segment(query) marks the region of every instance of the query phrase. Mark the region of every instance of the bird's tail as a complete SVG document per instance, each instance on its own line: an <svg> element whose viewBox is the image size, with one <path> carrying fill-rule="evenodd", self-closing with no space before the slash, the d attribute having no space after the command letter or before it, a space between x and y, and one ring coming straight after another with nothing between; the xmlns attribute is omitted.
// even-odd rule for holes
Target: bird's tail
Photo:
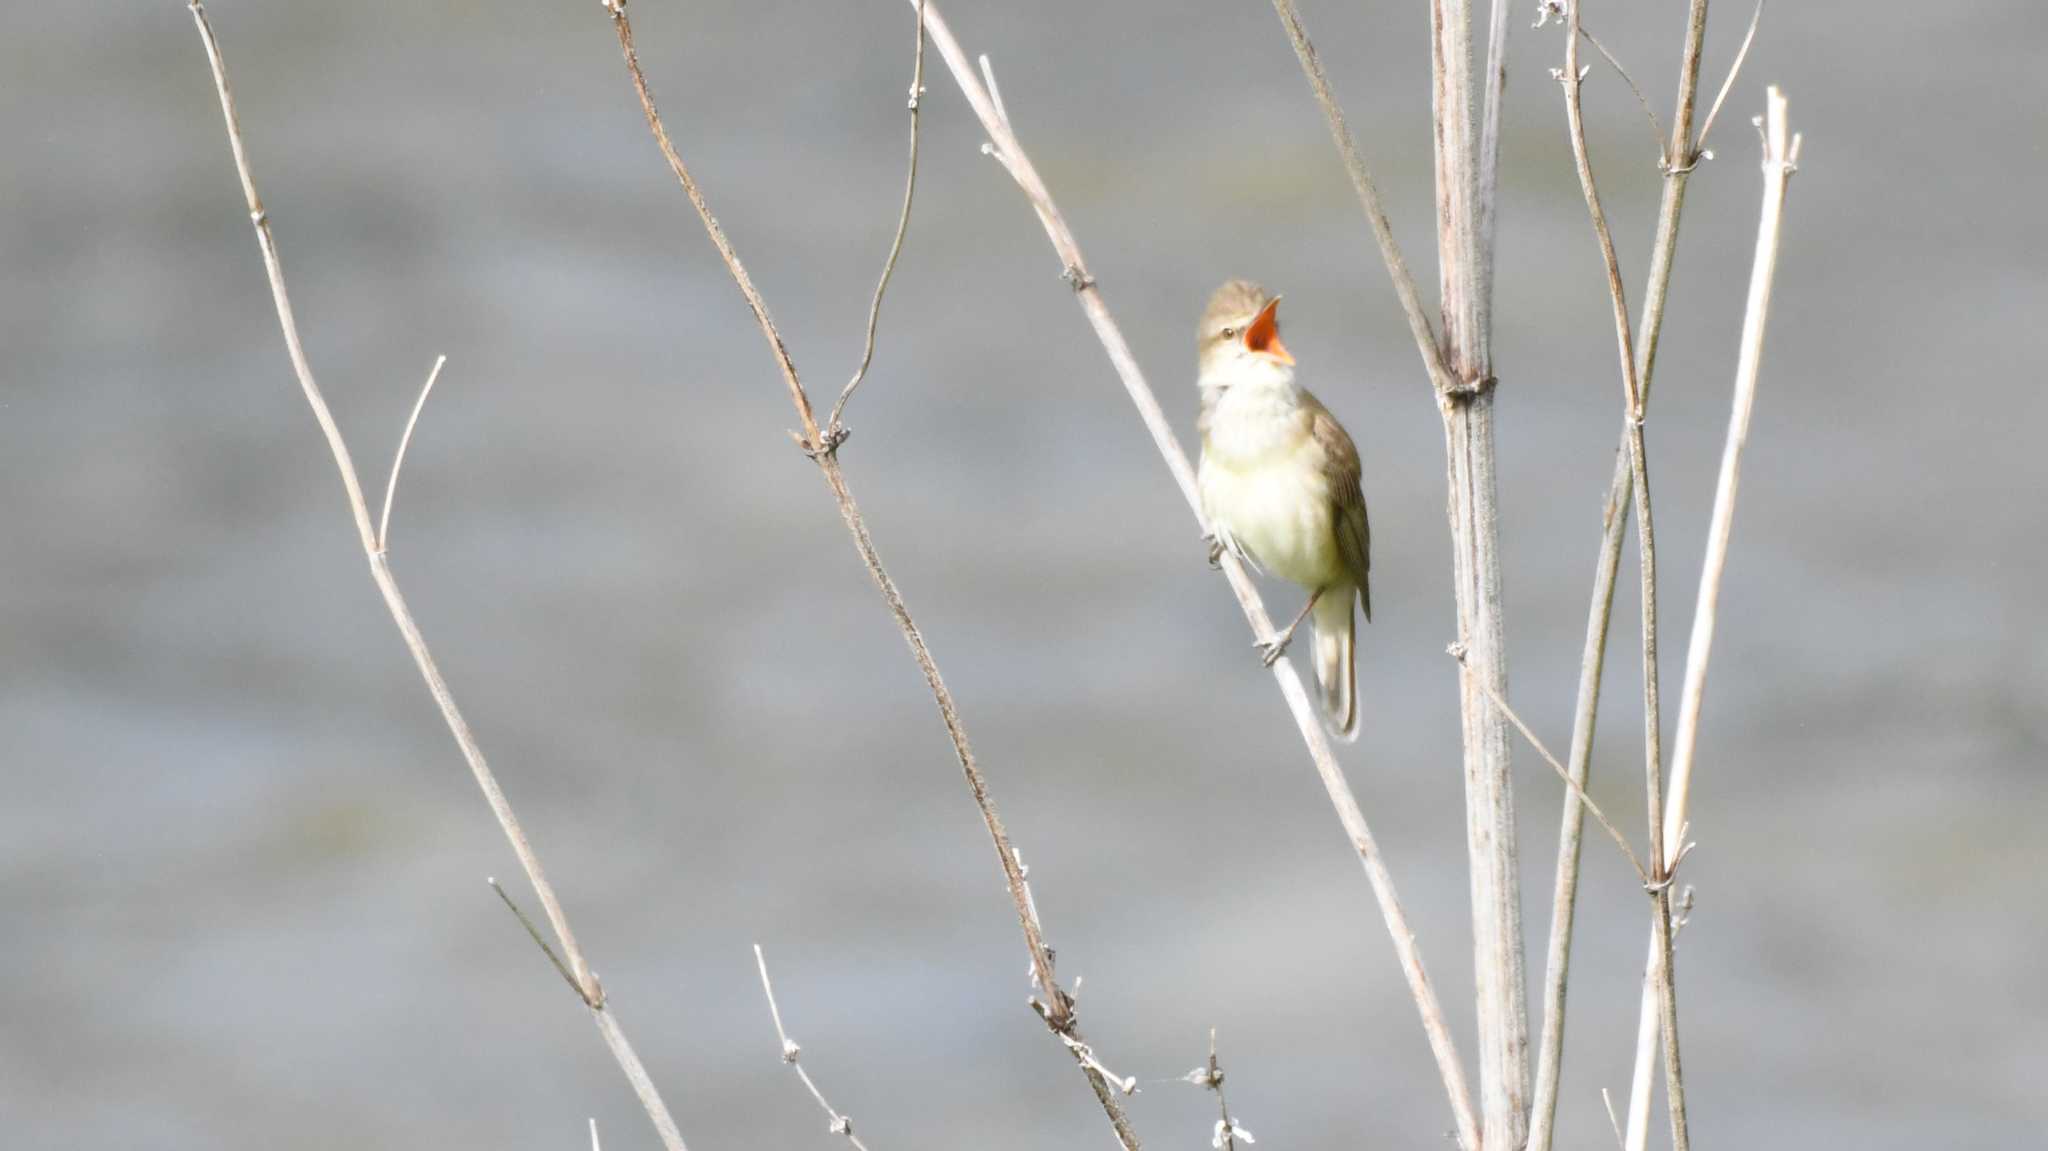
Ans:
<svg viewBox="0 0 2048 1151"><path fill-rule="evenodd" d="M1313 609L1315 671L1322 690L1324 707L1334 734L1347 743L1356 739L1359 727L1355 673L1355 632L1354 603L1358 592L1349 586L1327 588Z"/></svg>

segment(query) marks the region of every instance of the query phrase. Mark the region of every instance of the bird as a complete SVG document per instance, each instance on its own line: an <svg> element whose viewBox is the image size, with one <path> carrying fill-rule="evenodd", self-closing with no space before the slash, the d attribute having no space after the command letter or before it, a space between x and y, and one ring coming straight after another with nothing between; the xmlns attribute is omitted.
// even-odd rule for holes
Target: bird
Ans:
<svg viewBox="0 0 2048 1151"><path fill-rule="evenodd" d="M1226 549L1252 566L1304 587L1309 599L1284 632L1256 643L1266 667L1281 658L1303 620L1314 614L1314 664L1330 728L1342 740L1355 740L1360 724L1355 675L1355 605L1370 622L1370 532L1360 458L1352 438L1328 408L1296 381L1296 360L1279 339L1278 297L1252 281L1233 278L1215 291L1203 312L1197 335L1201 454L1197 480L1213 566Z"/></svg>

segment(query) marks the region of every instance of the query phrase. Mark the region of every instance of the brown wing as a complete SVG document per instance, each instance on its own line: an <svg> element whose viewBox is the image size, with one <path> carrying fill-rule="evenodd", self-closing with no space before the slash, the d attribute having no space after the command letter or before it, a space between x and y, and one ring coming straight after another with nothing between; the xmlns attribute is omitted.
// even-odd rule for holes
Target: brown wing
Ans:
<svg viewBox="0 0 2048 1151"><path fill-rule="evenodd" d="M1345 565L1357 587L1366 619L1371 620L1371 603L1369 587L1370 551L1370 532L1367 506L1362 490L1362 468L1355 444L1335 416L1312 395L1304 392L1303 399L1311 417L1311 431L1323 451L1335 507L1335 533Z"/></svg>

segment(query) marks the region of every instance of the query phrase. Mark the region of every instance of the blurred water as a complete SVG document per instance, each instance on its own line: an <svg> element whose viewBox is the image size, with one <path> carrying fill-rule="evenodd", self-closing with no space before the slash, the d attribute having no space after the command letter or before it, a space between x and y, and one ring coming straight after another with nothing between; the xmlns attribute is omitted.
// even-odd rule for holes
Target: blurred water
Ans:
<svg viewBox="0 0 2048 1151"><path fill-rule="evenodd" d="M1096 1106L1030 1014L1014 920L927 695L812 475L783 436L793 417L751 323L649 142L597 4L245 5L214 8L315 367L373 478L435 353L451 359L413 447L394 528L394 560L418 614L549 866L618 1010L696 1145L830 1145L780 1061L747 950L762 940L807 1062L877 1147L1105 1145ZM0 646L0 1118L9 1147L574 1146L595 1114L615 1147L652 1145L632 1100L573 1001L481 883L515 869L367 581L330 465L288 373L196 39L181 6L8 4L0 16ZM1652 422L1668 638L1688 624L1753 236L1760 85L1783 82L1806 136L1722 619L1694 816L1699 907L1681 952L1687 1065L1702 1146L2013 1147L2040 1129L2044 774L2040 340L2043 10L2015 2L1881 8L1838 3L1774 7L1691 196ZM1132 1116L1157 1147L1206 1140L1211 1102L1178 1082L1219 1028L1234 1108L1267 1146L1434 1142L1449 1118L1369 894L1183 509L1023 207L934 59L919 205L845 459L879 542L953 683L1103 1058L1146 1082ZM1286 292L1289 346L1363 447L1381 580L1360 670L1368 733L1347 757L1469 1057L1470 979L1438 421L1361 219L1280 31L1260 5L1082 4L948 6L968 48L993 52L1008 104L1153 381L1192 432L1190 323L1215 280L1251 274ZM821 395L849 372L899 191L908 9L877 3L639 6L641 51L671 125ZM1547 72L1562 44L1514 15L1496 349L1515 702L1548 739L1563 743L1618 400L1603 290ZM1417 265L1430 267L1425 8L1310 5L1308 16ZM1626 1086L1643 912L1614 853L1590 843L1562 1115L1564 1146L1603 1145L1599 1088ZM1624 87L1596 71L1588 114L1624 261L1646 259L1657 184L1648 129ZM1681 5L1589 10L1588 22L1666 105ZM1626 638L1616 644L1595 795L1635 812L1636 680ZM1520 782L1531 928L1545 921L1559 788L1526 753ZM1718 81L1747 12L1716 10L1708 74Z"/></svg>

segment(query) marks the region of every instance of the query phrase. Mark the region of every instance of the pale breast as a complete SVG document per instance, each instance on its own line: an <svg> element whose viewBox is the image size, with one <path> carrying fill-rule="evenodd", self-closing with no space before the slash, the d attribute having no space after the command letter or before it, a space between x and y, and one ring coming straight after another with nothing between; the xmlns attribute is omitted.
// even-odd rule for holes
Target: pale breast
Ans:
<svg viewBox="0 0 2048 1151"><path fill-rule="evenodd" d="M1293 444L1245 457L1205 448L1198 478L1206 516L1217 531L1273 574L1310 587L1321 587L1342 581L1344 569L1334 536L1331 497L1321 466L1321 453L1313 438L1302 434Z"/></svg>

